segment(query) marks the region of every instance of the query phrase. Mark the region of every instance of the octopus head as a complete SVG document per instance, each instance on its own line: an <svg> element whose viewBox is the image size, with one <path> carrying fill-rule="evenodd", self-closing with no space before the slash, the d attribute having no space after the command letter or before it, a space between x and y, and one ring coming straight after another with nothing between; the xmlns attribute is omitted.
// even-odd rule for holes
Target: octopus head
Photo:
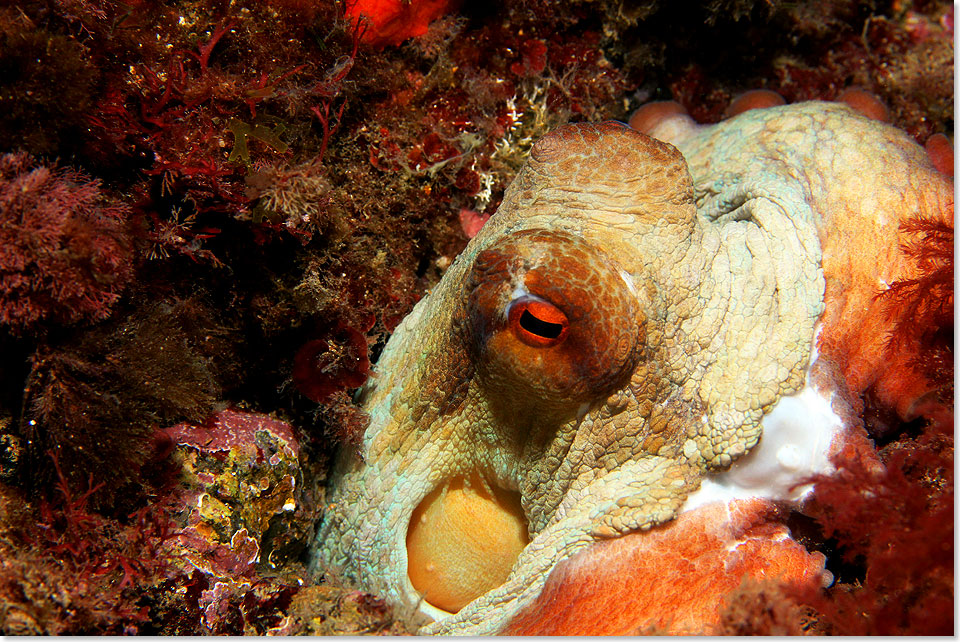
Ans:
<svg viewBox="0 0 960 642"><path fill-rule="evenodd" d="M543 522L545 510L513 488L523 483L491 472L491 468L524 469L525 453L538 452L593 404L626 385L639 362L644 336L643 316L632 286L610 260L581 238L565 232L534 229L509 233L479 252L465 281L460 333L475 376L474 408L462 408L452 422L463 416L476 417L499 438L494 460L480 458L471 469L451 477L425 497L413 513L407 535L408 575L415 589L433 606L453 613L478 596L503 583L517 557L529 541L531 519Z"/></svg>

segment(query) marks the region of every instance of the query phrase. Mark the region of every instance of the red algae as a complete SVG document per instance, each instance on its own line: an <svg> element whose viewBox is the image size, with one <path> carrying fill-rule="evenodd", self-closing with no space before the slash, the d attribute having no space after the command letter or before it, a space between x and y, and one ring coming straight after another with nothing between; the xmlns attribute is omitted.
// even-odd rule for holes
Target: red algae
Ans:
<svg viewBox="0 0 960 642"><path fill-rule="evenodd" d="M827 537L833 537L846 558L865 568L865 576L857 582L842 582L819 595L804 595L797 599L815 609L820 626L828 633L839 635L951 635L954 628L953 611L953 419L951 415L929 423L917 439L904 439L890 444L879 451L886 469L879 478L855 465L842 466L838 474L817 484L812 510Z"/></svg>
<svg viewBox="0 0 960 642"><path fill-rule="evenodd" d="M16 334L36 330L45 322L64 324L101 320L107 317L130 280L132 273L132 242L125 224L127 209L124 204L110 200L101 190L99 181L89 179L77 171L42 165L25 153L0 155L0 322Z"/></svg>

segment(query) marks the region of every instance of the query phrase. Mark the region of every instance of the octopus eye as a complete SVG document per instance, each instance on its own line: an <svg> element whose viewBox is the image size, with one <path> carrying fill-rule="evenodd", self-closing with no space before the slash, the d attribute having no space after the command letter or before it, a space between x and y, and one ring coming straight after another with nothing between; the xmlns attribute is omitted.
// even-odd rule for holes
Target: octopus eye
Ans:
<svg viewBox="0 0 960 642"><path fill-rule="evenodd" d="M569 412L592 400L602 398L623 385L636 366L644 336L644 320L635 295L613 260L583 239L560 231L522 230L506 235L477 254L466 283L466 305L467 337L479 382L491 392L490 396L507 405Z"/></svg>
<svg viewBox="0 0 960 642"><path fill-rule="evenodd" d="M508 317L510 326L516 337L526 344L535 347L547 347L555 345L563 341L568 331L569 321L566 315L557 307L546 301L527 296L514 300L510 305Z"/></svg>

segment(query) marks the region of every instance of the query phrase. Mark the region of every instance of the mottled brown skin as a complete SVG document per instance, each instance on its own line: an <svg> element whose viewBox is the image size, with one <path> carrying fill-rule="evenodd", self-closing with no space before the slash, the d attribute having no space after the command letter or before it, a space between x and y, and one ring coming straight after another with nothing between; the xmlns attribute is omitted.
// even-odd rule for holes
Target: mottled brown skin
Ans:
<svg viewBox="0 0 960 642"><path fill-rule="evenodd" d="M330 507L318 531L318 564L412 612L419 606L438 620L421 628L424 633L495 633L537 600L553 568L602 540L642 531L671 520L707 472L723 470L759 441L762 417L781 398L803 387L818 320L824 329L818 345L854 393L884 373L883 325L873 301L882 284L912 275L900 252L899 222L916 215L952 218L952 185L937 173L924 152L900 131L828 102L750 110L715 126L697 127L680 115L664 119L655 134L684 151L616 123L566 125L537 142L499 209L390 340L361 398L372 419L359 455L345 450L331 478ZM530 540L505 579L450 616L424 605L407 576L406 534L412 513L433 490L460 478L480 479L492 488L518 492ZM543 337L522 316L523 311L539 311ZM449 536L483 530L468 517Z"/></svg>
<svg viewBox="0 0 960 642"><path fill-rule="evenodd" d="M708 220L697 215L691 177L678 150L617 123L565 125L537 143L499 210L393 336L362 399L372 421L362 443L362 459L345 452L333 476L332 505L318 536L321 564L396 603L414 608L420 599L406 576L405 532L412 513L425 496L445 480L478 472L492 486L519 491L531 539L506 582L451 616L423 628L424 632L495 633L513 613L536 597L553 566L596 540L645 529L672 518L707 470L724 468L758 441L764 409L802 385L815 323L822 310L823 281L815 227L809 213L760 212L761 217ZM509 303L517 295L533 294L562 310L570 324L563 344L537 349L518 339L509 321Z"/></svg>

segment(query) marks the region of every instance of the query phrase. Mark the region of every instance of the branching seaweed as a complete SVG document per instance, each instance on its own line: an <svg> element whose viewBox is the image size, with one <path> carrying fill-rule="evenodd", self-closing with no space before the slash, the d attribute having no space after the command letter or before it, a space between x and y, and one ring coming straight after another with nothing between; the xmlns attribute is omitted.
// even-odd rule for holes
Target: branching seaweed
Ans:
<svg viewBox="0 0 960 642"><path fill-rule="evenodd" d="M886 303L888 313L895 322L887 340L887 348L890 352L907 350L913 353L912 365L943 390L952 391L953 382L954 268L953 264L954 234L952 222L913 218L901 223L901 229L907 238L902 247L903 252L916 262L919 277L894 281L888 289L879 294L878 298Z"/></svg>
<svg viewBox="0 0 960 642"><path fill-rule="evenodd" d="M225 330L209 320L198 324L189 301L155 304L126 319L87 333L75 344L60 348L42 347L34 357L24 397L25 416L21 430L30 443L29 454L35 463L29 472L36 477L50 479L53 475L41 454L51 449L58 457L64 476L75 485L85 480L87 471L95 472L97 482L107 482L96 500L109 502L125 492L135 498L138 494L140 467L154 456L157 445L154 439L158 428L178 419L201 420L212 410L219 393L217 361L204 353L210 342L221 344Z"/></svg>

